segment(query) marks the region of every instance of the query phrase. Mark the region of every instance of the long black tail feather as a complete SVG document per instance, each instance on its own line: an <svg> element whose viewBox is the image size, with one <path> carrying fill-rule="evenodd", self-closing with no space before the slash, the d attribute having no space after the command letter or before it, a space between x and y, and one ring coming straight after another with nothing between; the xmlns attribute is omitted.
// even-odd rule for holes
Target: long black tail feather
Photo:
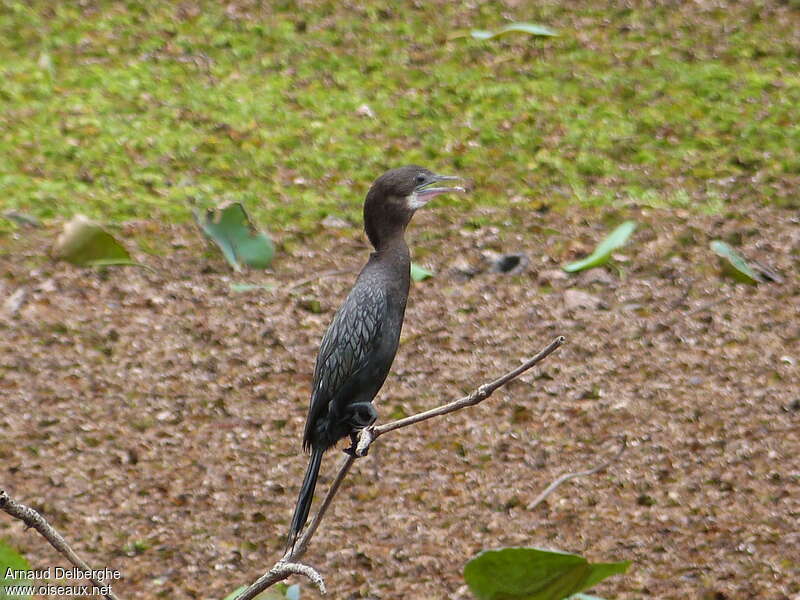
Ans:
<svg viewBox="0 0 800 600"><path fill-rule="evenodd" d="M324 450L321 448L314 447L311 452L311 456L300 491L291 523L287 541L287 551L293 548L300 533L307 521L311 506Z"/></svg>

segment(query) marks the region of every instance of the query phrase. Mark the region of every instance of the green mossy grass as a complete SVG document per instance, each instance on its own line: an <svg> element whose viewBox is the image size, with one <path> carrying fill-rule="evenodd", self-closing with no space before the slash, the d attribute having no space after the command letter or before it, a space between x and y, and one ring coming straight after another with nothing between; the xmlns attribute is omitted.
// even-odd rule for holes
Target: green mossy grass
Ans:
<svg viewBox="0 0 800 600"><path fill-rule="evenodd" d="M797 205L800 174L800 11L789 3L770 8L741 3L722 8L652 6L632 9L594 2L545 4L505 9L490 3L468 8L458 3L439 2L398 5L276 2L259 9L257 3L3 2L0 15L0 204L46 220L81 212L101 220L189 220L192 203L204 207L226 200L241 201L266 228L310 231L329 212L358 221L363 194L373 178L388 167L413 162L471 177L477 186L472 196L440 200L477 205L530 204L530 208L640 204L716 212L738 204ZM485 42L470 38L471 28L494 29L509 22L503 16L553 27L560 37L544 39L516 33ZM15 227L0 219L0 230Z"/></svg>

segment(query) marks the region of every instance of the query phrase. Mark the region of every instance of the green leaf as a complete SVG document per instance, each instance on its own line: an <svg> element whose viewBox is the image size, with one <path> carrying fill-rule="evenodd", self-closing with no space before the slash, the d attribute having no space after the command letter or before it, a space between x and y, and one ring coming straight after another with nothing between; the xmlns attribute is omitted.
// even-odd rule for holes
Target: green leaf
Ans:
<svg viewBox="0 0 800 600"><path fill-rule="evenodd" d="M256 229L241 203L235 202L225 206L207 210L205 215L194 214L197 222L204 234L217 245L230 265L238 272L242 271L242 265L260 269L264 269L270 265L274 255L274 245L267 234Z"/></svg>
<svg viewBox="0 0 800 600"><path fill-rule="evenodd" d="M579 555L548 551L535 548L505 548L482 552L466 564L464 570L465 581L474 595L480 600L560 600L593 586L609 576L625 572L631 564L627 561L614 563L590 563Z"/></svg>
<svg viewBox="0 0 800 600"><path fill-rule="evenodd" d="M5 574L9 568L15 571L19 570L23 570L27 571L31 569L30 565L27 560L12 547L2 540L0 540L0 573L3 577L0 581L0 599L5 600L30 598L30 595L8 594L6 586L13 585L30 585L31 581L27 578L5 578Z"/></svg>
<svg viewBox="0 0 800 600"><path fill-rule="evenodd" d="M132 260L127 250L108 232L98 223L91 220L85 216L79 214L64 225L62 233L58 237L54 246L54 256L78 266L104 266L125 265L144 266Z"/></svg>
<svg viewBox="0 0 800 600"><path fill-rule="evenodd" d="M523 32L535 36L544 36L549 37L558 36L557 32L545 26L531 23L523 23L512 23L496 31L476 30L471 31L472 38L482 40L486 40L503 35L510 32Z"/></svg>
<svg viewBox="0 0 800 600"><path fill-rule="evenodd" d="M764 278L749 265L746 260L729 245L721 240L715 240L710 243L710 249L723 259L723 272L727 275L735 279L740 282L751 284L757 284L763 282Z"/></svg>
<svg viewBox="0 0 800 600"><path fill-rule="evenodd" d="M286 589L285 596L286 600L300 600L300 584L293 584Z"/></svg>
<svg viewBox="0 0 800 600"><path fill-rule="evenodd" d="M605 264L609 259L615 250L625 245L630 236L636 228L636 222L632 221L626 221L620 225L607 237L603 240L589 256L583 259L564 266L563 270L567 272L576 272Z"/></svg>
<svg viewBox="0 0 800 600"><path fill-rule="evenodd" d="M422 267L417 264L412 262L411 265L411 279L416 282L419 282L434 276L434 273Z"/></svg>

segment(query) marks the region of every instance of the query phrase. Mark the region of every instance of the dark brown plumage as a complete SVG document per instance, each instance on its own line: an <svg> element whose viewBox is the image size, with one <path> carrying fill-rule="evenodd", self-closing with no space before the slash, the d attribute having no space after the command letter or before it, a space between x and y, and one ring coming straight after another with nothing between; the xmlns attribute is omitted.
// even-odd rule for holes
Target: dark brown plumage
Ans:
<svg viewBox="0 0 800 600"><path fill-rule="evenodd" d="M464 191L459 187L437 187L436 183L457 178L437 175L424 168L413 165L387 171L372 184L364 203L364 224L366 233L375 250L361 271L352 289L334 317L322 340L315 367L311 399L304 433L303 448L312 452L290 527L287 545L293 546L308 517L323 453L342 439L373 423L378 416L371 402L384 383L397 351L410 283L410 254L404 238L405 230L415 211L436 195L453 191Z"/></svg>

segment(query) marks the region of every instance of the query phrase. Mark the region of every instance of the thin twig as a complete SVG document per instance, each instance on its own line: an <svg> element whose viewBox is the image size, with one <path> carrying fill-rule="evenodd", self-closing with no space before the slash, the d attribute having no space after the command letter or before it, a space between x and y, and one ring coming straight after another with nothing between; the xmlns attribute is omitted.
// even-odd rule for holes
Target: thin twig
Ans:
<svg viewBox="0 0 800 600"><path fill-rule="evenodd" d="M322 594L326 593L324 581L317 571L310 567L296 562L306 551L310 541L320 524L340 486L355 460L352 455L348 455L342 463L339 470L315 516L298 541L271 569L238 595L234 600L251 600L270 587L294 574L302 574L309 578L318 588ZM291 566L304 568L294 570L287 568Z"/></svg>
<svg viewBox="0 0 800 600"><path fill-rule="evenodd" d="M568 473L559 477L555 480L531 502L526 507L527 511L532 511L562 484L572 479L592 475L605 469L618 460L625 450L627 446L627 438L623 436L620 449L610 458L604 462L590 469L578 472Z"/></svg>
<svg viewBox="0 0 800 600"><path fill-rule="evenodd" d="M12 516L24 522L27 527L35 529L61 554L67 558L73 565L82 571L92 571L88 564L75 554L64 538L49 523L38 511L12 499L5 490L0 489L0 509ZM118 596L111 591L110 584L97 577L88 578L97 588L105 588L109 591L103 596L110 600L119 600Z"/></svg>
<svg viewBox="0 0 800 600"><path fill-rule="evenodd" d="M512 381L547 357L565 342L564 336L558 336L547 347L515 369L508 372L492 382L480 386L467 396L448 404L376 427L371 427L361 430L356 450L357 456L364 456L374 440L381 435L437 416L441 416L479 403L491 396L496 390ZM294 561L303 555L346 476L357 457L350 455L345 458L318 511L294 548L289 550L272 568L236 597L235 600L251 600L259 594L276 583L285 579L295 572L307 576L324 592L324 582L316 571L304 565L299 565L310 571L289 571L285 565L298 565Z"/></svg>
<svg viewBox="0 0 800 600"><path fill-rule="evenodd" d="M355 457L349 454L341 464L340 468L325 497L318 511L295 547L294 551L290 553L290 558L294 559L298 558L304 554L311 539L318 528L324 516L332 502L333 498L338 491L345 477L355 461Z"/></svg>

